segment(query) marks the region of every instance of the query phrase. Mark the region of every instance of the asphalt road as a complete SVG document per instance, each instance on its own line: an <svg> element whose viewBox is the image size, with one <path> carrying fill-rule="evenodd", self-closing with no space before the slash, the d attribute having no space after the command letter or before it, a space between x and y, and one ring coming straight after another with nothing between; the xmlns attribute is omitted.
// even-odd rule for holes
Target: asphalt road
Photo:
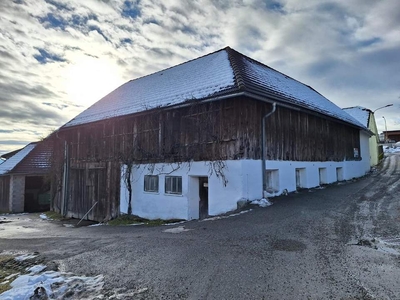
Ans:
<svg viewBox="0 0 400 300"><path fill-rule="evenodd" d="M41 220L33 215L6 217L13 222L0 224L0 250L14 252L39 252L46 262L55 261L61 270L89 276L104 274L104 299L111 298L119 293L119 299L400 299L400 154L394 154L387 157L375 172L361 179L275 198L272 206L265 208L252 207L251 211L227 218L205 221L192 221L177 225L153 227L139 226L114 227L108 226L69 228ZM189 230L178 233L164 232L175 228Z"/></svg>

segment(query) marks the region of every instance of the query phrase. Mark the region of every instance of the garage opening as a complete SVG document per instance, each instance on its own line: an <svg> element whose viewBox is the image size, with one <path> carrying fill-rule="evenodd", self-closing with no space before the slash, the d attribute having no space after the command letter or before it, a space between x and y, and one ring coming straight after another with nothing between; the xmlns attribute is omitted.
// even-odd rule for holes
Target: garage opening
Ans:
<svg viewBox="0 0 400 300"><path fill-rule="evenodd" d="M25 185L24 208L24 212L37 212L48 211L50 208L50 187L49 183L45 181L43 176L25 176Z"/></svg>

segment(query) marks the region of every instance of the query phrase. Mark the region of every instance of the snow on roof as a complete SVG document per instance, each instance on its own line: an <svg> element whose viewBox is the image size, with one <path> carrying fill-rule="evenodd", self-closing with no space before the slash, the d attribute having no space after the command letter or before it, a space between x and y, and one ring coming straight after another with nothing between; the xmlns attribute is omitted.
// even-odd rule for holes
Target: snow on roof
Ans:
<svg viewBox="0 0 400 300"><path fill-rule="evenodd" d="M288 76L245 56L241 56L243 67L243 73L246 77L245 84L250 85L250 89L258 90L258 91L266 93L271 93L284 98L284 100L294 105L302 107L351 123L360 127L365 127L361 124L351 116L350 116L335 104L310 87Z"/></svg>
<svg viewBox="0 0 400 300"><path fill-rule="evenodd" d="M36 143L32 143L30 144L29 144L21 150L8 159L3 163L0 166L0 175L3 175L14 169L36 146Z"/></svg>
<svg viewBox="0 0 400 300"><path fill-rule="evenodd" d="M250 94L257 94L267 98L273 96L280 102L308 109L352 124L358 127L366 129L362 124L312 88L242 54L228 47L227 47L221 50L153 74L127 82L103 98L63 126L68 127L139 112L159 107L167 107L195 99L199 100L222 95L232 95L238 92L246 92Z"/></svg>
<svg viewBox="0 0 400 300"><path fill-rule="evenodd" d="M353 117L366 127L368 127L369 120L370 114L371 111L369 109L359 106L354 106L356 107L343 108L344 111Z"/></svg>
<svg viewBox="0 0 400 300"><path fill-rule="evenodd" d="M67 127L134 113L158 107L163 107L181 103L193 99L201 99L230 88L235 85L233 72L229 62L228 56L225 51L221 51L185 63L138 79L127 82L103 98L63 126Z"/></svg>

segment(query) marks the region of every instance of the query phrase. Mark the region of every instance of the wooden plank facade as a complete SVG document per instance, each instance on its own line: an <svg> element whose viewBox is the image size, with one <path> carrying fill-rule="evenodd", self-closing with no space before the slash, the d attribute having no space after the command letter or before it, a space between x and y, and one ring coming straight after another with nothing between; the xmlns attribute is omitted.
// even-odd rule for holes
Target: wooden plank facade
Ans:
<svg viewBox="0 0 400 300"><path fill-rule="evenodd" d="M105 120L93 123L61 129L53 139L56 146L55 150L53 174L60 180L64 158L64 142L67 146L69 170L68 175L68 212L75 217L82 217L96 201L98 202L88 218L100 221L117 216L119 211L119 193L121 164L130 162L134 164L149 164L163 162L215 161L218 160L261 159L261 121L263 116L272 109L270 104L253 99L241 97L211 102L195 102L186 106L164 109L157 109L137 114ZM312 114L279 106L274 114L267 119L266 160L313 161L332 161L355 160L354 148L360 149L359 129L337 121ZM61 207L61 194L59 189L54 189L54 196L56 209Z"/></svg>

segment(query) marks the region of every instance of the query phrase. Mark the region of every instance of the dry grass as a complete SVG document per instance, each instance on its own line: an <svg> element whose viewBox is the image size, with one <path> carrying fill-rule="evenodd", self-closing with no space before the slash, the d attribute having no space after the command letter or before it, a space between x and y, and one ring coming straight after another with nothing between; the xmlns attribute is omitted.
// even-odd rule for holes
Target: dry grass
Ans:
<svg viewBox="0 0 400 300"><path fill-rule="evenodd" d="M12 278L7 281L5 278L13 274L19 274L20 270L17 269L19 268L10 267L12 266L12 262L15 261L14 257L10 255L0 255L0 294L10 289L11 288L10 283L12 282L13 278Z"/></svg>
<svg viewBox="0 0 400 300"><path fill-rule="evenodd" d="M139 216L129 215L121 215L121 216L108 222L108 225L115 226L141 224L149 226L158 226L166 224L174 223L182 221L182 220L177 219L165 220L158 219L154 220L150 220L138 217Z"/></svg>

